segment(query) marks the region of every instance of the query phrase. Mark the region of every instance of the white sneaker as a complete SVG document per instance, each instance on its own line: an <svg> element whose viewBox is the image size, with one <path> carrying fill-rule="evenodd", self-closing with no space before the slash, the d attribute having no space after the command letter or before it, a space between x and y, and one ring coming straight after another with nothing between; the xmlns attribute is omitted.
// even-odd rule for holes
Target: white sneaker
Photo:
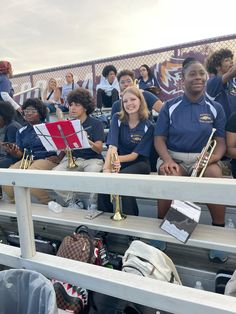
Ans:
<svg viewBox="0 0 236 314"><path fill-rule="evenodd" d="M84 208L84 204L82 200L78 199L74 199L76 200L68 200L65 207L73 208L78 209L82 209Z"/></svg>

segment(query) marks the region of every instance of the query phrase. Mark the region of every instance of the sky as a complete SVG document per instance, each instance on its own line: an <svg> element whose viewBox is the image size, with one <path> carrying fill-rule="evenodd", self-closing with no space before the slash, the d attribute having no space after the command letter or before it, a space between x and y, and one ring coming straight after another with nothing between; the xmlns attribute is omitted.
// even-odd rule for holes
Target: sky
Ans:
<svg viewBox="0 0 236 314"><path fill-rule="evenodd" d="M82 0L0 0L1 12L0 27L1 31L0 50L0 60L7 60L11 62L14 70L14 74L77 63L152 49L209 38L234 34L236 27L235 22L236 0L227 0L225 4L218 1L208 0Z"/></svg>

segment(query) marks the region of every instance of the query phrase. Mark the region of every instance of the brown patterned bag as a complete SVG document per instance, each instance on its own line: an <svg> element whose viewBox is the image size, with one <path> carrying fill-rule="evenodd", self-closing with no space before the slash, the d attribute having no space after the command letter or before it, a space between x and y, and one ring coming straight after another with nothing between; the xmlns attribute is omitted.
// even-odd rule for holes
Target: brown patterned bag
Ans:
<svg viewBox="0 0 236 314"><path fill-rule="evenodd" d="M58 256L92 264L96 264L104 266L108 261L108 254L101 238L94 238L86 226L79 226L73 234L65 237L62 242L57 253L57 257ZM53 286L56 293L57 304L58 308L69 311L76 314L80 313L81 314L85 312L87 308L88 302L88 292L87 290L71 284L52 279Z"/></svg>
<svg viewBox="0 0 236 314"><path fill-rule="evenodd" d="M95 263L96 258L94 253L95 249L95 245L96 241L90 233L88 228L85 226L79 226L73 234L65 237L62 242L57 253L57 256L63 257L83 262L90 263Z"/></svg>

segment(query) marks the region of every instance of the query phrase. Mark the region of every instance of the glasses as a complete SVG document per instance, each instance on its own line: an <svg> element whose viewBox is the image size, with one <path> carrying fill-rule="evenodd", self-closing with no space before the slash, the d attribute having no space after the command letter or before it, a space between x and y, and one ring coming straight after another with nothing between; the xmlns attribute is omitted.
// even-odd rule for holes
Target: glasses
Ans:
<svg viewBox="0 0 236 314"><path fill-rule="evenodd" d="M126 79L128 80L124 80L120 81L120 84L124 85L124 84L128 83L126 84L130 84L134 82L130 79Z"/></svg>
<svg viewBox="0 0 236 314"><path fill-rule="evenodd" d="M39 112L35 109L27 109L23 110L24 115L25 114L32 113L37 113Z"/></svg>

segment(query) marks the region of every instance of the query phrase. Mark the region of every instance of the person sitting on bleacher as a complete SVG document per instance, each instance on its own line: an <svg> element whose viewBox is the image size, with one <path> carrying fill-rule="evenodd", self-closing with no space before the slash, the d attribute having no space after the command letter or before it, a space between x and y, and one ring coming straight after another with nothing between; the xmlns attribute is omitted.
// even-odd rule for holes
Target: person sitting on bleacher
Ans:
<svg viewBox="0 0 236 314"><path fill-rule="evenodd" d="M232 158L231 163L231 169L233 177L236 179L236 112L232 113L232 114L227 122L226 127L226 137L227 149L227 153L226 155L231 158Z"/></svg>
<svg viewBox="0 0 236 314"><path fill-rule="evenodd" d="M120 113L113 116L108 136L107 143L109 147L106 157L103 172L116 172L134 174L149 174L151 170L149 161L149 157L153 140L153 136L154 126L148 118L149 114L148 108L141 91L137 87L133 86L127 88L122 95L122 108ZM135 215L139 214L136 198L129 196L122 196L122 206L124 214ZM101 209L110 210L111 206L107 195L102 195L101 200ZM111 169L111 154L118 154L115 164L115 169Z"/></svg>
<svg viewBox="0 0 236 314"><path fill-rule="evenodd" d="M8 168L9 166L17 161L17 158L11 155L11 151L10 149L12 145L16 143L16 134L18 130L22 127L18 122L14 120L15 116L15 111L11 104L8 102L0 101L0 168Z"/></svg>
<svg viewBox="0 0 236 314"><path fill-rule="evenodd" d="M35 98L33 99L27 99L24 103L22 108L25 118L27 125L18 130L16 136L16 144L9 147L9 153L16 158L21 160L10 166L11 169L19 169L42 170L50 170L56 166L54 160L57 156L56 157L56 152L47 152L36 133L33 127L35 125L41 123L45 121L47 109L41 100ZM48 194L45 190L39 189L31 189L31 194L36 197L39 202L43 204L48 204L50 198ZM14 196L13 187L9 186L4 186L3 190L9 197L10 201L14 201Z"/></svg>
<svg viewBox="0 0 236 314"><path fill-rule="evenodd" d="M72 151L72 155L77 166L78 167L70 169L66 166L68 165L68 160L65 156L61 161L59 165L52 170L67 171L101 172L103 167L103 161L102 152L104 136L104 131L103 127L102 122L95 118L90 115L94 110L95 106L94 100L89 91L83 88L79 88L69 93L67 100L68 100L70 118L75 119L79 119L84 129L84 135L88 137L90 148L84 149L75 149ZM76 193L69 193L66 191L56 191L58 195L62 197L61 205L77 208L83 208L83 202L78 198L76 198ZM94 210L97 206L97 194L91 193L89 202Z"/></svg>
<svg viewBox="0 0 236 314"><path fill-rule="evenodd" d="M98 84L96 88L97 98L97 108L101 109L103 107L107 108L111 108L113 103L118 99L119 99L119 84L116 77L117 72L116 68L112 65L108 65L103 68L100 84Z"/></svg>
<svg viewBox="0 0 236 314"><path fill-rule="evenodd" d="M60 109L64 112L68 112L69 111L69 107L67 99L68 94L75 89L79 87L79 85L78 84L74 82L74 78L72 73L71 72L67 72L65 77L66 81L66 83L62 86L62 90L61 97L63 103L61 107L60 105Z"/></svg>
<svg viewBox="0 0 236 314"><path fill-rule="evenodd" d="M133 71L126 69L121 71L120 71L117 76L118 81L119 83L121 94L122 96L123 91L128 87L136 85L135 84L135 76L133 72ZM147 91L143 90L142 92L145 100L147 104L148 109L150 113L151 114L153 109L155 112L159 112L162 106L162 101L159 99L153 94ZM121 110L121 100L117 100L117 101L113 103L111 116L113 117L113 115ZM150 119L152 119L152 114L151 116L150 114Z"/></svg>
<svg viewBox="0 0 236 314"><path fill-rule="evenodd" d="M182 70L184 89L184 95L173 99L166 102L160 113L156 124L155 133L155 146L160 156L157 163L157 168L160 175L181 176L190 176L197 161L197 159L203 148L207 143L214 127L216 130L213 136L217 143L204 174L204 177L221 178L222 172L218 163L224 155L226 146L225 143L225 126L226 120L224 111L221 105L214 101L209 100L205 95L205 85L207 77L206 70L200 62L188 58L183 63L183 70ZM215 226L224 227L225 223L225 206L216 204L208 204L212 219L212 224ZM158 202L158 217L163 219L171 205L171 200L164 200L160 199ZM210 251L210 260L226 261L227 257L223 252Z"/></svg>
<svg viewBox="0 0 236 314"><path fill-rule="evenodd" d="M140 76L138 79L138 83L139 87L141 90L145 90L150 92L157 96L160 92L160 87L157 81L150 68L147 64L144 64L139 67Z"/></svg>
<svg viewBox="0 0 236 314"><path fill-rule="evenodd" d="M44 91L42 97L45 104L50 111L52 113L56 112L56 105L61 105L61 92L59 88L57 86L57 82L54 78L50 78L48 82L47 87Z"/></svg>

